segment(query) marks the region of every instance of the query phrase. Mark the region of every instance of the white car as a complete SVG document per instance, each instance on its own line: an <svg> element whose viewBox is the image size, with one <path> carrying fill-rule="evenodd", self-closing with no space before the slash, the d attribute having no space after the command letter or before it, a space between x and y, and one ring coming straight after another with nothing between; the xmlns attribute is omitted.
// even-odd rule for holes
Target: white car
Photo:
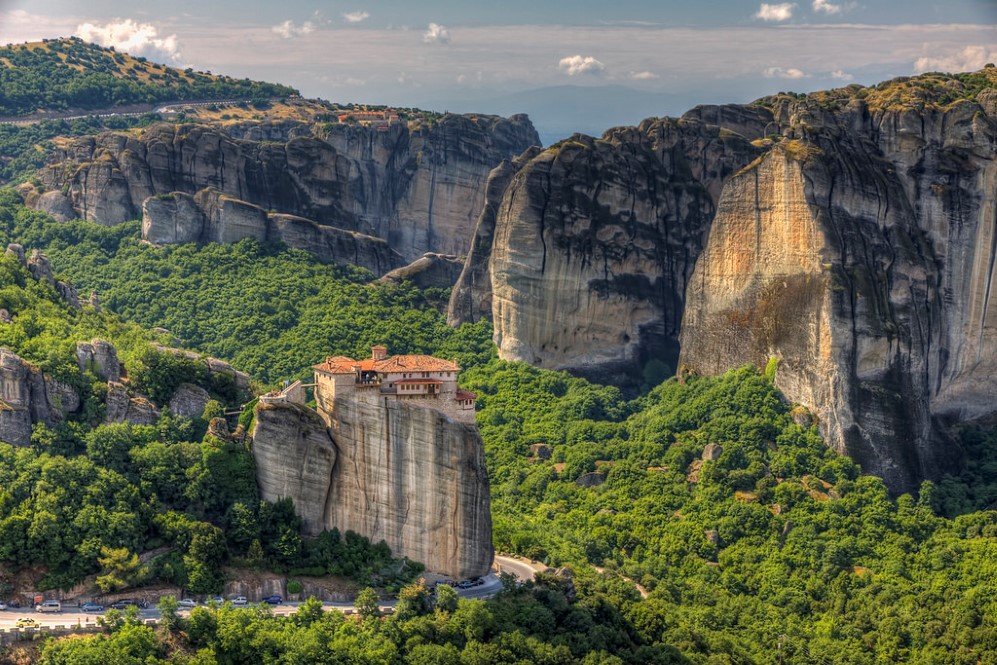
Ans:
<svg viewBox="0 0 997 665"><path fill-rule="evenodd" d="M194 600L185 598L178 601L178 607L184 609L191 609L197 607L198 603Z"/></svg>
<svg viewBox="0 0 997 665"><path fill-rule="evenodd" d="M7 609L7 605L5 603L1 602L0 603L0 611L3 611Z"/></svg>
<svg viewBox="0 0 997 665"><path fill-rule="evenodd" d="M244 596L236 596L231 600L232 604L238 606L247 605L249 600Z"/></svg>

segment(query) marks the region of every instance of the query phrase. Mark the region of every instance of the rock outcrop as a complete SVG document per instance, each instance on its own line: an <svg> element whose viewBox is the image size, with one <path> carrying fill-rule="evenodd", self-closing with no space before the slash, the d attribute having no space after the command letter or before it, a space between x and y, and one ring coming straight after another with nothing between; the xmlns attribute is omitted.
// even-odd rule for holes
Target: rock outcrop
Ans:
<svg viewBox="0 0 997 665"><path fill-rule="evenodd" d="M42 371L8 349L0 347L0 441L19 446L29 446L33 424L41 423L54 428L69 415L80 410L81 402L78 393L70 386L49 376L45 376Z"/></svg>
<svg viewBox="0 0 997 665"><path fill-rule="evenodd" d="M136 425L153 425L159 420L160 415L159 411L151 401L143 396L131 396L124 384L117 382L109 382L106 398L106 422L111 423L127 422Z"/></svg>
<svg viewBox="0 0 997 665"><path fill-rule="evenodd" d="M290 403L270 404L259 402L255 410L255 419L253 431L253 454L256 461L258 483L262 496L269 500L291 497L308 533L314 534L336 525L329 525L327 511L338 453L325 421L314 411L302 405Z"/></svg>
<svg viewBox="0 0 997 665"><path fill-rule="evenodd" d="M116 348L108 342L94 338L91 342L77 342L76 347L77 362L81 371L92 369L98 378L104 381L119 381L123 375L123 368L118 358Z"/></svg>
<svg viewBox="0 0 997 665"><path fill-rule="evenodd" d="M228 241L242 236L265 238L258 213L240 206L239 201L269 211L301 217L322 225L384 239L408 262L427 252L465 255L483 197L485 180L492 167L540 141L528 118L446 114L438 119L396 123L379 129L349 125L299 126L295 131L259 132L209 125L153 125L138 135L111 133L79 138L57 149L41 176L47 190L62 192L76 215L108 226L148 215L147 238L154 243L189 240L198 225L204 223L203 239ZM203 220L191 206L191 199L173 195L178 192L193 196L206 188L221 192L220 207L207 210L202 204ZM45 201L65 212L63 201ZM30 199L38 206L47 193Z"/></svg>
<svg viewBox="0 0 997 665"><path fill-rule="evenodd" d="M201 387L194 384L183 383L176 390L170 398L168 404L171 414L187 418L199 418L203 414L205 407L210 399L209 393Z"/></svg>
<svg viewBox="0 0 997 665"><path fill-rule="evenodd" d="M687 284L715 211L712 192L720 190L717 183L761 152L747 138L697 120L646 120L640 127L612 129L600 140L578 135L544 151L527 162L509 182L498 210L489 262L495 339L501 357L621 384L639 385L644 367L653 359L675 369L678 356L678 335ZM452 309L450 319L457 322L487 298L487 289L472 295L470 301ZM466 271L480 284L483 256L473 255L477 266L469 261ZM454 298L465 298L460 284Z"/></svg>
<svg viewBox="0 0 997 665"><path fill-rule="evenodd" d="M142 203L142 238L152 244L170 244L194 242L233 243L248 237L261 241L284 243L290 247L310 252L322 261L364 267L377 274L381 274L402 263L402 257L392 250L384 240L360 233L318 224L314 221L291 215L266 212L259 207L223 194L213 189L205 189L192 196L182 192L150 197Z"/></svg>
<svg viewBox="0 0 997 665"><path fill-rule="evenodd" d="M505 192L511 180L527 162L540 153L540 147L533 146L513 160L505 160L490 172L486 185L484 203L476 224L474 235L471 239L468 256L451 294L447 315L448 325L458 326L466 322L473 323L483 318L492 319L492 284L490 264L496 222Z"/></svg>
<svg viewBox="0 0 997 665"><path fill-rule="evenodd" d="M464 266L464 260L457 256L428 253L422 257L407 265L389 272L382 277L381 281L401 282L406 280L421 289L432 288L450 288L457 280Z"/></svg>
<svg viewBox="0 0 997 665"><path fill-rule="evenodd" d="M997 308L992 303L997 266L997 202L997 68L987 67L970 80L936 74L898 79L872 88L850 87L806 96L780 95L747 105L697 107L679 119L646 120L638 127L609 130L600 141L578 135L532 157L509 179L500 198L491 192L461 279L454 290L448 320L456 324L491 313L500 356L630 386L640 384L650 362L709 374L745 364L778 361L776 382L788 398L806 408L830 444L902 492L957 465L961 454L945 433L950 422L993 416L997 407Z"/></svg>
<svg viewBox="0 0 997 665"><path fill-rule="evenodd" d="M997 119L983 104L965 101L942 108L874 109L856 99L834 113L816 100L776 100L772 106L786 137L760 160L731 179L724 189L706 247L689 286L682 340L682 364L690 370L712 374L749 361L759 365L777 359L776 386L815 415L827 442L899 491L916 489L919 480L957 467L962 454L946 436L945 421L985 416L997 412L997 311L988 300L997 273L994 223L997 182Z"/></svg>
<svg viewBox="0 0 997 665"><path fill-rule="evenodd" d="M383 539L396 555L424 563L428 569L461 579L486 573L493 559L488 482L481 439L474 425L455 421L440 411L399 400L384 400L372 392L368 397L337 398L328 421L304 406L284 402L258 405L252 436L261 494L267 500L291 497L310 534L326 529L351 530L376 542Z"/></svg>

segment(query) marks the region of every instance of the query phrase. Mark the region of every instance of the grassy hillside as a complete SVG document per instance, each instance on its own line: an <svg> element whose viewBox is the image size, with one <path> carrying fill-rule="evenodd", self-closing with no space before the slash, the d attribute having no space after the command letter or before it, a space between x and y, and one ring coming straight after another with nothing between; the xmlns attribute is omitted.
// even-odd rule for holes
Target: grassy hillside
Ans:
<svg viewBox="0 0 997 665"><path fill-rule="evenodd" d="M249 99L280 97L296 94L295 90L286 86L173 68L85 42L77 38L68 38L0 47L0 116L23 115L41 111L50 111L102 109L118 105L175 100L242 98Z"/></svg>

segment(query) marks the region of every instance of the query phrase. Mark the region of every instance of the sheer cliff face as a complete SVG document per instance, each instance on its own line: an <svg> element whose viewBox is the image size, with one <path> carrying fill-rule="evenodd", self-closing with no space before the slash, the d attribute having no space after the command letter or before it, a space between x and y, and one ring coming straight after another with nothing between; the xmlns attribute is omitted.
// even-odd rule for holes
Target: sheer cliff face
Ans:
<svg viewBox="0 0 997 665"><path fill-rule="evenodd" d="M677 341L687 282L715 209L711 189L719 190L715 183L759 153L746 139L694 119L649 121L638 128L612 130L601 141L579 135L535 156L510 180L495 216L493 243L487 265L473 252L464 273L488 274L496 343L503 358L526 361L547 368L564 369L600 380L626 384L639 383L643 366L655 358L674 368L678 353ZM450 320L457 320L489 295L481 288L460 310L452 300Z"/></svg>
<svg viewBox="0 0 997 665"><path fill-rule="evenodd" d="M511 175L493 214L482 214L475 243L450 305L450 322L475 321L490 305L500 356L630 386L642 383L641 369L652 359L705 374L778 359L777 383L789 399L813 409L829 445L852 456L901 492L954 466L962 456L945 433L950 422L991 416L997 409L997 288L997 130L997 68L961 78L932 75L861 89L856 86L803 97L782 95L747 106L703 106L676 120L649 120L634 128L610 130L600 141L578 136L532 158Z"/></svg>
<svg viewBox="0 0 997 665"><path fill-rule="evenodd" d="M997 389L997 314L989 301L995 274L995 106L985 95L980 104L964 102L940 110L871 112L859 101L834 114L804 102L775 108L789 135L759 162L733 177L724 189L708 241L690 282L682 334L682 365L693 371L714 373L748 362L762 365L772 356L780 361L776 381L788 398L815 411L828 444L851 456L898 491L915 489L920 478L934 477L958 464L961 453L945 436L944 422L993 414Z"/></svg>
<svg viewBox="0 0 997 665"><path fill-rule="evenodd" d="M258 134L235 127L231 134L218 126L160 124L145 130L139 137L110 133L77 139L56 151L41 177L48 189L68 191L69 204L81 217L109 225L141 217L143 202L151 196L180 192L192 194L211 187L226 196L271 211L302 217L321 224L382 238L409 261L429 251L451 254L465 254L483 198L487 173L503 159L513 157L539 140L526 116L509 117L447 115L437 121L391 125L386 131L341 125L312 136L303 126L255 141Z"/></svg>
<svg viewBox="0 0 997 665"><path fill-rule="evenodd" d="M258 405L252 440L261 491L266 500L291 497L309 532L317 533L324 529L352 530L375 541L385 540L394 554L424 563L428 569L462 579L487 573L493 559L488 481L485 467L483 445L475 426L456 422L440 412L377 396L337 397L328 424L314 411L293 404Z"/></svg>

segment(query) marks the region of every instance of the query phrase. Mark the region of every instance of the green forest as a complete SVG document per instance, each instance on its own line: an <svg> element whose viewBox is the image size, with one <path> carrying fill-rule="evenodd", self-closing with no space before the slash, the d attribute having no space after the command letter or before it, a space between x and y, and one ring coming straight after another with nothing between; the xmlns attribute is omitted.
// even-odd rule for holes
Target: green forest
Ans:
<svg viewBox="0 0 997 665"><path fill-rule="evenodd" d="M40 111L90 110L130 104L172 101L218 99L266 99L296 94L295 90L286 86L215 75L190 69L180 70L88 43L75 37L27 44L10 45L0 48L0 116L25 115Z"/></svg>
<svg viewBox="0 0 997 665"><path fill-rule="evenodd" d="M618 389L496 358L486 323L451 330L431 304L440 300L407 285L382 285L362 271L319 264L304 253L244 241L234 245L152 247L139 242L137 224L106 228L83 222L60 224L21 206L10 191L0 194L0 234L46 252L57 271L84 292L94 289L122 321L104 314L110 334L127 350L146 338L142 330L163 325L182 344L229 360L268 385L301 375L326 354L362 355L378 341L397 352L430 352L460 360L463 386L476 392L491 484L495 548L574 570L573 585L556 576L488 601L462 601L453 609L409 588L420 609L356 622L315 612L295 619L271 618L256 610L208 609L159 633L124 621L106 636L52 643L45 650L46 663L83 663L114 652L126 663L171 657L192 662L433 662L956 663L997 663L997 512L988 509L997 497L994 432L967 430L960 433L972 460L963 475L923 485L918 496L891 497L882 481L825 447L808 413L785 403L773 385L774 364L764 371L747 367L716 377L672 378L633 400ZM139 515L121 526L134 551L172 537L195 574L203 556L211 574L225 557L244 557L255 538L278 544L285 538L237 528L237 518L279 512L260 529L281 529L298 554L267 550L268 565L293 569L311 565L343 573L339 534L315 541L296 540L285 527L294 522L290 506L261 507L239 453L200 435L203 423L174 423L126 434L99 426L68 443L50 434L31 450L7 450L16 483L37 483L22 494L43 501L53 482L43 474L53 458L118 490L114 501L95 489L101 509ZM210 500L167 492L179 483L154 479L211 475L212 463L229 475L230 488ZM0 493L0 518L38 514L38 505L20 506ZM217 548L191 552L195 529L217 530ZM64 561L68 550L17 554L32 560ZM140 517L150 503L171 508L144 514L171 516L180 526ZM130 443L90 444L119 436ZM46 354L20 349L42 364Z"/></svg>

